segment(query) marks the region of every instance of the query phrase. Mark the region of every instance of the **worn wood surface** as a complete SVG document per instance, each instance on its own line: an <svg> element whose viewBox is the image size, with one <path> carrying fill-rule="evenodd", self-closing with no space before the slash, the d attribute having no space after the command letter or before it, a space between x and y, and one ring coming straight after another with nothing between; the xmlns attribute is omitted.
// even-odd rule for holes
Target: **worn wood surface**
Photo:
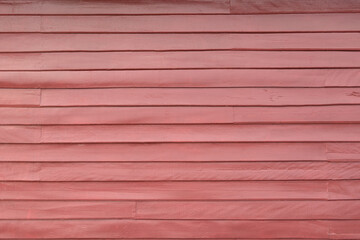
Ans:
<svg viewBox="0 0 360 240"><path fill-rule="evenodd" d="M338 143L331 144L317 143L157 143L135 144L81 144L0 144L1 156L0 160L4 162L32 162L36 160L38 162L211 162L222 161L226 162L263 161L321 161L345 159L352 159L356 160L360 155L360 144Z"/></svg>
<svg viewBox="0 0 360 240"><path fill-rule="evenodd" d="M331 106L273 107L206 107L131 107L61 107L26 108L22 107L4 107L0 108L0 113L3 117L0 120L0 124L33 125L39 124L46 125L68 125L99 124L189 124L252 123L360 123L360 106L356 105L336 105Z"/></svg>
<svg viewBox="0 0 360 240"><path fill-rule="evenodd" d="M308 87L360 87L360 69L249 69L198 69L196 70L146 70L128 71L124 70L118 71L18 71L12 71L8 72L0 71L0 86L6 88L113 88L130 87L134 88L149 87L155 87L159 88L170 87L189 87L193 88L202 87L206 88L221 87Z"/></svg>
<svg viewBox="0 0 360 240"><path fill-rule="evenodd" d="M156 33L202 32L200 33L229 32L249 32L253 33L260 32L358 32L360 29L359 13L340 13L336 14L304 14L260 15L183 15L119 16L48 16L0 16L1 25L0 32L8 33L12 32L53 33Z"/></svg>
<svg viewBox="0 0 360 240"><path fill-rule="evenodd" d="M49 1L45 0L19 0L17 1L1 0L0 14L8 15L27 14L71 14L102 14L106 15L117 14L124 14L128 15L137 14L205 14L228 13L230 12L230 3L226 0L188 0L184 1L170 0L142 0L120 1L113 0L99 1L92 1L72 0L71 2L64 0Z"/></svg>
<svg viewBox="0 0 360 240"><path fill-rule="evenodd" d="M232 240L299 240L360 239L360 22L360 0L137 0L131 1L103 0L0 0L0 239L26 240L44 239L201 240L225 239Z"/></svg>
<svg viewBox="0 0 360 240"><path fill-rule="evenodd" d="M43 221L35 220L26 221L16 220L9 220L5 222L0 222L0 227L4 229L2 236L9 238L21 238L35 236L42 238L56 237L61 238L100 238L104 237L109 238L162 238L166 237L177 238L231 238L235 237L244 238L254 238L264 236L279 238L289 237L294 238L302 237L321 238L328 236L328 222L324 221L264 221L260 224L254 221L203 221L197 220L189 221L147 220L104 220L100 221L82 220L48 220L46 228L49 231L44 231L43 225ZM331 230L336 233L340 230L338 225L333 222ZM351 227L351 230L358 234L357 230Z"/></svg>
<svg viewBox="0 0 360 240"><path fill-rule="evenodd" d="M191 50L360 50L360 33L312 33L268 34L183 34L37 34L14 34L2 34L0 40L0 52L42 52L47 51L54 52L69 51L73 52L80 51L168 51ZM25 40L27 44L22 44Z"/></svg>
<svg viewBox="0 0 360 240"><path fill-rule="evenodd" d="M0 13L5 15L40 14L101 14L105 15L118 14L125 14L127 15L136 14L225 14L229 13L236 14L252 14L293 13L349 13L360 12L360 3L356 0L304 0L300 1L294 0L232 0L228 1L222 0L213 0L209 1L203 0L178 1L174 0L159 0L113 1L85 1L77 0L69 2L65 1L21 0L12 2L7 0L0 1L2 5Z"/></svg>
<svg viewBox="0 0 360 240"><path fill-rule="evenodd" d="M108 181L234 181L257 180L343 180L360 179L360 163L342 163L337 162L325 163L321 162L305 163L290 162L246 163L174 163L161 163L0 163L0 181Z"/></svg>
<svg viewBox="0 0 360 240"><path fill-rule="evenodd" d="M294 0L234 0L230 0L231 8L231 13L238 14L266 14L289 13L343 13L360 12L360 2L357 0L300 0L302 1Z"/></svg>
<svg viewBox="0 0 360 240"><path fill-rule="evenodd" d="M229 68L251 69L262 68L356 68L360 68L360 52L354 51L311 51L307 52L301 51L246 51L242 52L236 51L178 51L173 52L87 52L71 53L67 52L47 53L0 53L0 71L53 70L118 70L167 69L206 69Z"/></svg>
<svg viewBox="0 0 360 240"><path fill-rule="evenodd" d="M360 104L360 88L258 88L182 88L115 88L113 89L44 89L41 93L41 106L143 106L224 106L262 106L317 105Z"/></svg>

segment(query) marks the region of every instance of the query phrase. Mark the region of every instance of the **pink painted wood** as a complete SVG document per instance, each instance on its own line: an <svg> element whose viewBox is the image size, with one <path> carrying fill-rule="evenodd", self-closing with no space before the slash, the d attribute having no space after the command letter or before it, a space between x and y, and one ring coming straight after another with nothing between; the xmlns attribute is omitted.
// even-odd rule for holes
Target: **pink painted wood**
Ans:
<svg viewBox="0 0 360 240"><path fill-rule="evenodd" d="M293 240L360 239L360 51L360 0L186 0L83 1L79 0L0 0L0 239L107 239L212 240L216 239Z"/></svg>

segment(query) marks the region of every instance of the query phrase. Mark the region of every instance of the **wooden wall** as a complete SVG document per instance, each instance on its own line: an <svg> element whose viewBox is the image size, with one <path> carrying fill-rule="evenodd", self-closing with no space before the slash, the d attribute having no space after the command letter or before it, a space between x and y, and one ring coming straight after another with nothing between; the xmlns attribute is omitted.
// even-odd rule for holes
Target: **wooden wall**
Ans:
<svg viewBox="0 0 360 240"><path fill-rule="evenodd" d="M0 239L327 239L360 239L360 0L140 0L130 1L112 0L0 0Z"/></svg>

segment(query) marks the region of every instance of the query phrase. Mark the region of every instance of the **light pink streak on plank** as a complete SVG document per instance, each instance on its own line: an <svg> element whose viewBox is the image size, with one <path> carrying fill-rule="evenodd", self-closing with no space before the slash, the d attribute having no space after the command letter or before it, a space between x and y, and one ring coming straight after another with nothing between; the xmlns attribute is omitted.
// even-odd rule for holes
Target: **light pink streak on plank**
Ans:
<svg viewBox="0 0 360 240"><path fill-rule="evenodd" d="M238 237L247 239L252 238L303 238L326 238L328 235L328 226L327 222L321 221L264 221L260 223L253 221L183 221L177 220L173 221L137 220L98 220L94 221L88 220L53 220L45 221L28 220L26 221L16 220L8 221L0 221L0 228L5 230L0 233L0 237L5 238L63 238L105 238L109 239L118 238L138 238L142 239L153 238L161 239L166 238L210 238L221 239Z"/></svg>
<svg viewBox="0 0 360 240"><path fill-rule="evenodd" d="M230 106L271 106L294 105L314 105L349 104L360 104L360 88L206 88L141 88L119 88L117 89L44 89L41 93L41 106L143 106Z"/></svg>
<svg viewBox="0 0 360 240"><path fill-rule="evenodd" d="M265 14L288 13L322 13L320 12L329 13L343 13L360 12L360 2L357 0L304 0L299 1L295 0L235 0L230 0L231 4L231 13L236 14Z"/></svg>
<svg viewBox="0 0 360 240"><path fill-rule="evenodd" d="M225 0L213 0L209 1L203 0L189 0L185 1L167 0L143 0L121 1L83 1L79 0L65 1L46 1L38 0L12 1L2 0L0 3L1 5L0 14L8 14L12 15L23 14L35 14L39 15L44 14L120 14L198 14L229 13L229 1Z"/></svg>
<svg viewBox="0 0 360 240"><path fill-rule="evenodd" d="M301 33L279 34L36 34L28 33L26 34L1 34L0 43L0 52L30 52L53 51L133 51L148 50L152 51L175 50L236 50L337 50L360 50L360 33ZM22 43L27 42L27 44Z"/></svg>
<svg viewBox="0 0 360 240"><path fill-rule="evenodd" d="M328 160L335 161L360 161L360 143L327 143L326 146L326 155Z"/></svg>
<svg viewBox="0 0 360 240"><path fill-rule="evenodd" d="M269 163L0 163L0 181L109 181L223 181L246 180L319 180L360 179L360 163L288 163L271 162Z"/></svg>
<svg viewBox="0 0 360 240"><path fill-rule="evenodd" d="M274 181L206 182L148 182L46 182L4 182L0 183L0 198L3 200L104 200L208 200L264 200L269 199L273 200L278 199L327 199L327 181Z"/></svg>
<svg viewBox="0 0 360 240"><path fill-rule="evenodd" d="M103 88L110 87L311 87L360 86L360 69L282 69L251 70L243 69L209 69L207 70L160 70L116 71L77 71L21 72L0 72L0 87L19 88L95 88L99 87Z"/></svg>
<svg viewBox="0 0 360 240"><path fill-rule="evenodd" d="M239 123L308 123L343 123L360 122L360 106L314 106L308 107L299 106L297 107L234 107L234 122Z"/></svg>
<svg viewBox="0 0 360 240"><path fill-rule="evenodd" d="M77 219L95 219L118 218L133 218L135 211L135 202L127 202L123 201L117 202L75 201L0 201L0 210L1 212L0 219Z"/></svg>
<svg viewBox="0 0 360 240"><path fill-rule="evenodd" d="M198 124L207 123L233 123L233 109L229 107L155 107L76 107L74 108L0 108L0 116L4 116L0 120L0 124L88 124L172 124L176 123L181 124L194 123Z"/></svg>
<svg viewBox="0 0 360 240"><path fill-rule="evenodd" d="M111 70L116 69L180 69L184 68L188 69L207 68L310 68L355 68L360 67L360 52L336 51L230 51L186 51L184 52L84 52L70 53L66 52L48 53L0 53L0 71L45 70L102 70L107 69Z"/></svg>
<svg viewBox="0 0 360 240"><path fill-rule="evenodd" d="M272 15L191 15L140 16L0 16L0 22L5 22L0 27L0 32L72 32L76 33L87 32L87 33L102 32L106 33L113 32L125 33L132 32L138 33L147 32L153 33L162 32L252 32L338 32L356 32L360 30L360 14L356 13L348 13L346 14L294 14Z"/></svg>
<svg viewBox="0 0 360 240"><path fill-rule="evenodd" d="M35 126L0 126L0 143L39 143L41 138L41 127Z"/></svg>
<svg viewBox="0 0 360 240"><path fill-rule="evenodd" d="M0 106L39 106L40 104L40 90L38 89L0 89Z"/></svg>
<svg viewBox="0 0 360 240"><path fill-rule="evenodd" d="M245 219L259 220L272 219L345 219L359 219L360 215L359 211L360 201L238 201L240 202L232 201L225 202L213 201L202 202L194 201L185 201L181 202L175 201L168 202L164 201L160 202L151 201L147 202L138 202L136 218L139 219Z"/></svg>
<svg viewBox="0 0 360 240"><path fill-rule="evenodd" d="M218 142L314 142L335 141L339 142L346 141L360 141L360 124L310 124L308 125L185 125L173 125L169 126L163 125L129 125L107 126L43 126L41 142L44 143L97 143L106 142L110 143L117 142Z"/></svg>
<svg viewBox="0 0 360 240"><path fill-rule="evenodd" d="M0 161L16 162L17 161L30 162L34 161L45 162L67 162L71 161L82 162L101 162L106 161L111 162L120 161L118 162L129 161L137 162L140 161L168 161L172 162L179 161L193 161L197 162L210 161L314 161L323 161L327 159L325 155L325 144L321 143L190 143L175 144L169 143L162 143L158 144L15 144L4 144L0 145L0 150L1 154Z"/></svg>

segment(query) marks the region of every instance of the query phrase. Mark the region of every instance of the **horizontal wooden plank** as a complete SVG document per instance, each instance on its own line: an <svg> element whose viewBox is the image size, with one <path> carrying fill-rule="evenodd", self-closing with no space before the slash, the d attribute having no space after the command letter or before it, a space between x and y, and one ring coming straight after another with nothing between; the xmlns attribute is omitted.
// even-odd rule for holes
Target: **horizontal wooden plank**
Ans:
<svg viewBox="0 0 360 240"><path fill-rule="evenodd" d="M41 127L37 126L0 126L0 143L39 143L41 138Z"/></svg>
<svg viewBox="0 0 360 240"><path fill-rule="evenodd" d="M329 222L329 231L331 239L355 239L360 238L360 221L358 220L353 220L351 221L333 221Z"/></svg>
<svg viewBox="0 0 360 240"><path fill-rule="evenodd" d="M0 14L14 15L21 14L92 14L127 14L125 15L134 14L200 14L223 13L229 13L229 3L225 0L213 0L209 1L205 0L188 0L184 2L180 2L175 0L143 0L121 1L87 1L77 0L69 2L67 1L50 1L36 0L16 1L0 0L1 5Z"/></svg>
<svg viewBox="0 0 360 240"><path fill-rule="evenodd" d="M235 200L298 199L327 199L328 195L326 181L265 181L199 182L152 182L149 181L145 182L0 182L0 198L3 200Z"/></svg>
<svg viewBox="0 0 360 240"><path fill-rule="evenodd" d="M152 144L0 144L0 161L14 162L18 161L25 162L39 161L37 162L65 162L69 161L82 162L100 162L131 161L135 162L144 161L167 161L171 162L178 161L237 161L323 161L327 160L325 153L325 144L321 143L183 143L179 144L169 143L154 143Z"/></svg>
<svg viewBox="0 0 360 240"><path fill-rule="evenodd" d="M360 33L305 33L271 34L39 34L35 33L19 34L14 34L1 34L0 43L0 52L31 52L54 51L139 51L149 50L152 51L177 50L282 50L360 50Z"/></svg>
<svg viewBox="0 0 360 240"><path fill-rule="evenodd" d="M40 90L38 89L0 89L0 106L39 106L40 104Z"/></svg>
<svg viewBox="0 0 360 240"><path fill-rule="evenodd" d="M120 201L118 202L108 201L35 201L0 201L0 210L1 212L0 219L90 219L133 218L135 211L135 202L130 202Z"/></svg>
<svg viewBox="0 0 360 240"><path fill-rule="evenodd" d="M19 108L0 108L0 124L10 124L33 125L37 124L48 125L65 125L70 124L74 125L89 124L195 124L218 123L360 123L360 106L322 106L278 107L176 107L73 107Z"/></svg>
<svg viewBox="0 0 360 240"><path fill-rule="evenodd" d="M329 199L337 200L340 199L360 199L360 181L358 180L352 180L344 181L346 180L342 181L330 181L329 184L328 188L329 192Z"/></svg>
<svg viewBox="0 0 360 240"><path fill-rule="evenodd" d="M356 68L360 67L360 52L354 51L182 51L176 52L84 52L28 53L0 53L0 71L9 70L15 71L30 70L74 70L135 69L184 69L219 68L326 68Z"/></svg>
<svg viewBox="0 0 360 240"><path fill-rule="evenodd" d="M312 123L341 123L360 122L360 106L313 106L309 107L305 106L299 106L297 107L234 107L234 122L239 123Z"/></svg>
<svg viewBox="0 0 360 240"><path fill-rule="evenodd" d="M360 160L360 144L358 143L345 143L347 144L341 143L327 143L326 146L326 155L328 160L337 161L356 161Z"/></svg>
<svg viewBox="0 0 360 240"><path fill-rule="evenodd" d="M132 16L0 16L0 22L5 23L0 26L0 32L73 32L78 33L85 32L89 33L94 32L100 32L104 33L115 32L129 33L131 32L140 33L147 32L151 33L168 32L255 32L356 32L360 30L360 18L358 13L351 13L343 14L295 14L271 15L194 15Z"/></svg>
<svg viewBox="0 0 360 240"><path fill-rule="evenodd" d="M315 0L303 0L299 1L295 0L255 0L257 1L249 0L231 0L231 13L242 14L260 14L293 13L343 13L360 12L360 2L357 0Z"/></svg>
<svg viewBox="0 0 360 240"><path fill-rule="evenodd" d="M34 238L38 239L47 238L108 238L138 238L142 239L155 238L183 238L211 238L220 239L237 237L242 238L325 238L328 236L328 223L324 221L262 221L261 223L254 221L202 221L198 220L190 221L175 221L131 220L65 220L51 220L47 221L31 220L22 221L20 220L11 220L7 221L0 221L0 228L4 230L0 234L0 238Z"/></svg>
<svg viewBox="0 0 360 240"><path fill-rule="evenodd" d="M0 163L0 181L218 181L251 180L327 180L352 179L360 179L360 163L325 163L307 162L303 163L275 162L267 163Z"/></svg>
<svg viewBox="0 0 360 240"><path fill-rule="evenodd" d="M360 69L354 69L258 69L254 70L244 69L200 69L198 70L155 70L121 71L43 71L33 72L29 71L21 72L0 72L0 87L17 88L90 88L123 87L325 87L360 86Z"/></svg>
<svg viewBox="0 0 360 240"><path fill-rule="evenodd" d="M0 124L152 124L172 124L176 123L180 124L195 123L233 123L233 109L230 107L85 107L79 107L61 108L51 107L49 108L0 108L0 115L4 117L0 119ZM351 119L357 121L356 117Z"/></svg>
<svg viewBox="0 0 360 240"><path fill-rule="evenodd" d="M120 125L98 126L94 125L80 126L42 126L41 128L36 126L0 126L1 137L0 143L101 143L113 143L117 142L121 143L164 142L322 142L333 141L337 142L360 141L360 129L358 124L315 124L301 125L295 124L293 125Z"/></svg>
<svg viewBox="0 0 360 240"><path fill-rule="evenodd" d="M164 201L158 202L152 201L146 202L142 201L137 203L136 219L141 219L241 219L246 220L293 219L293 220L306 219L312 220L317 219L360 219L360 214L358 210L360 206L360 201L347 201L238 201L240 202L232 201L223 202L219 201L209 201L205 202L193 201L181 201L183 202L174 201L168 202ZM19 206L24 206L20 202Z"/></svg>
<svg viewBox="0 0 360 240"><path fill-rule="evenodd" d="M130 88L114 88L112 89L44 89L41 93L41 106L202 106L260 106L303 105L322 105L345 104L360 104L360 88L207 88Z"/></svg>
<svg viewBox="0 0 360 240"><path fill-rule="evenodd" d="M42 126L41 143L96 143L107 142L111 143L118 142L319 142L334 141L338 142L349 141L360 141L360 124L310 124L306 125L170 125L122 125L100 126Z"/></svg>
<svg viewBox="0 0 360 240"><path fill-rule="evenodd" d="M145 201L137 202L136 215L135 214L135 203L122 201L0 201L0 208L1 212L0 219L92 219L136 218L137 219L195 219L262 220L289 220L344 219L359 219L360 215L358 210L360 206L360 202L351 200L341 201L278 201L273 200L269 201Z"/></svg>

